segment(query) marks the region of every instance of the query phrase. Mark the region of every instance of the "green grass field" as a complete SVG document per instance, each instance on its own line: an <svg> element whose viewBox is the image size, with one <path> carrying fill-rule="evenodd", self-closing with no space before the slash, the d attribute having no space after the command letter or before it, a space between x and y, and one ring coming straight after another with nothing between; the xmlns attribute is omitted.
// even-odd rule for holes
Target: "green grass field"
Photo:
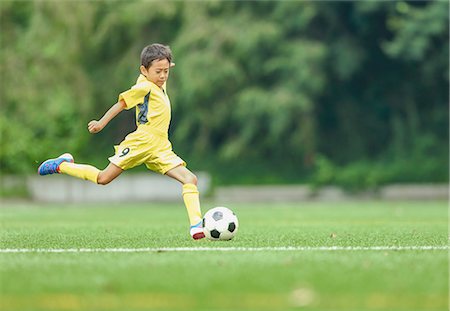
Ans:
<svg viewBox="0 0 450 311"><path fill-rule="evenodd" d="M13 204L3 203L1 208L0 297L0 310L277 310L343 310L347 311L380 310L448 310L448 233L447 202L352 202L328 203L269 204L237 204L228 206L239 216L240 226L237 237L229 242L191 241L188 235L186 213L182 204L121 204L105 206ZM49 249L73 249L72 252L50 253ZM16 249L41 250L19 253ZM298 247L288 251L284 247ZM117 252L124 247L128 252ZM333 249L332 246L349 247ZM233 248L226 252L221 248Z"/></svg>

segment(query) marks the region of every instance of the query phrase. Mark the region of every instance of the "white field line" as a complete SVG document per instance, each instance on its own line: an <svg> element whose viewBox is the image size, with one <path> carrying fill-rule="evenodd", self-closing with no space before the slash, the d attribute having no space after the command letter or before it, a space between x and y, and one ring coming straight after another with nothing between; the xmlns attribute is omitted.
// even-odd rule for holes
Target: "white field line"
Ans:
<svg viewBox="0 0 450 311"><path fill-rule="evenodd" d="M450 250L450 246L367 246L321 246L323 247L303 246L275 247L183 247L139 248L69 248L65 249L25 248L0 249L0 253L146 253L169 252L254 252L271 251L269 252L298 251L300 252L305 251L350 251L425 251Z"/></svg>

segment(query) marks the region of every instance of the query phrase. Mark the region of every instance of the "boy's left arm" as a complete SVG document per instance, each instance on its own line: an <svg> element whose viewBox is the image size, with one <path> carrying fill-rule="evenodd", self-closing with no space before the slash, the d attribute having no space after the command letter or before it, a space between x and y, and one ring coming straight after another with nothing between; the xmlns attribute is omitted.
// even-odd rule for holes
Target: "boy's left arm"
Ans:
<svg viewBox="0 0 450 311"><path fill-rule="evenodd" d="M124 100L120 100L109 109L100 120L93 120L88 123L88 129L90 133L97 133L101 131L114 117L126 108L126 104Z"/></svg>

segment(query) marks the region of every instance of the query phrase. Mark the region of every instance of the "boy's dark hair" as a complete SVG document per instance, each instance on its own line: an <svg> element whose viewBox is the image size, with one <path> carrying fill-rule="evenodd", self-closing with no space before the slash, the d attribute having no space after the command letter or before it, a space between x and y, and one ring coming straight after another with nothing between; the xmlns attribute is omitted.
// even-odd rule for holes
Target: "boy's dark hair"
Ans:
<svg viewBox="0 0 450 311"><path fill-rule="evenodd" d="M162 44L155 43L150 45L149 45L144 48L141 53L141 65L145 67L145 68L149 68L153 60L160 60L167 59L171 64L172 60L172 52L169 46L162 45Z"/></svg>

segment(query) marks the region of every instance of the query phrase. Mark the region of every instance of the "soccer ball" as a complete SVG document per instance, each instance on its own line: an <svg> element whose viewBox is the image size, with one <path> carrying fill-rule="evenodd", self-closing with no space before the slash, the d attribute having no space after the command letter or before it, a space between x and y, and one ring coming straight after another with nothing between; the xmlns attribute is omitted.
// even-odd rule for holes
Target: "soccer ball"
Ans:
<svg viewBox="0 0 450 311"><path fill-rule="evenodd" d="M204 216L203 221L203 225L205 236L210 240L231 240L236 234L239 226L237 216L229 209L225 207L216 207L209 210Z"/></svg>

